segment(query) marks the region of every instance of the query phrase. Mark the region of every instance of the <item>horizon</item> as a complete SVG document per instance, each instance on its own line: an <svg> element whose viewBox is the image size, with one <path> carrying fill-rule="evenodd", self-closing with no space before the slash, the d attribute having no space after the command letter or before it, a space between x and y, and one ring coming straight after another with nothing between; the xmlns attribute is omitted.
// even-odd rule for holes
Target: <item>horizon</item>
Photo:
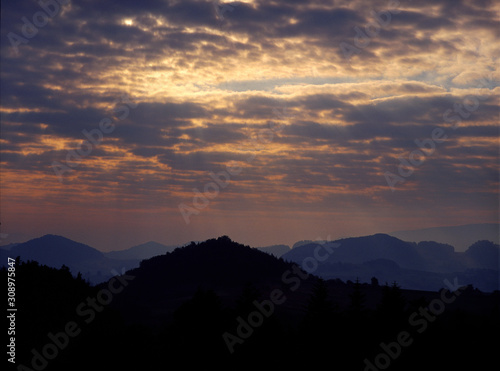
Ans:
<svg viewBox="0 0 500 371"><path fill-rule="evenodd" d="M223 3L218 1L151 1L146 4L116 1L31 1L1 2L1 128L0 237L57 234L108 252L155 241L171 246L225 235L248 246L291 245L296 241L360 236L439 227L500 222L499 141L500 72L498 68L500 3L491 2L375 1L314 1L303 3L256 0Z"/></svg>
<svg viewBox="0 0 500 371"><path fill-rule="evenodd" d="M410 240L395 236L393 234L408 232L419 232L428 229L435 229L456 228L470 226L477 226L494 225L498 228L500 224L492 223L475 223L473 224L435 227L412 230L384 232L378 232L366 234L333 237L328 235L324 238L304 238L293 240L292 243L279 242L267 245L257 245L238 240L228 235L214 235L201 240L191 240L180 243L173 243L150 240L145 241L132 245L120 246L115 249L110 249L104 250L90 243L73 238L69 236L51 233L45 233L41 235L15 239L15 235L13 241L9 243L9 236L4 235L0 241L0 247L4 247L13 244L19 244L43 237L48 236L56 236L65 238L75 242L84 244L97 250L103 253L122 251L151 243L157 243L169 247L180 247L185 246L193 242L198 243L202 243L212 239L216 239L223 236L227 236L234 242L254 248L262 248L280 245L287 245L291 250L296 243L304 241L323 241L332 242L348 238L352 238L372 236L378 234L382 234L391 236L406 242L415 242ZM431 238L427 240L451 245L456 252L464 252L472 243L465 248L461 247L449 242L442 242L436 241ZM493 243L498 243L490 239Z"/></svg>

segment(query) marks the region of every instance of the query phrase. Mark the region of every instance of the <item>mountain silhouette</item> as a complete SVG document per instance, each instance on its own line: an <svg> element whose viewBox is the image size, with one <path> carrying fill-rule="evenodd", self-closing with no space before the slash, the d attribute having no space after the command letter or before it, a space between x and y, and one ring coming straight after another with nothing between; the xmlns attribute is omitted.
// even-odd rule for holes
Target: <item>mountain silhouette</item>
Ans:
<svg viewBox="0 0 500 371"><path fill-rule="evenodd" d="M215 239L211 239L201 243L192 243L186 246L178 248L171 252L142 261L139 267L131 270L126 274L135 277L125 293L116 301L132 318L136 315L140 317L144 315L152 321L159 320L173 311L180 301L193 294L197 289L214 289L225 300L234 300L240 293L241 287L250 282L257 287L262 287L274 284L280 286L283 273L291 269L295 264L285 262L271 255L254 248L231 241L226 235ZM150 308L155 308L153 313Z"/></svg>
<svg viewBox="0 0 500 371"><path fill-rule="evenodd" d="M320 367L334 350L336 365L355 365L354 369L364 369L363 360L367 358L374 359L380 351L379 344L397 339L398 334L409 326L408 321L421 306L442 299L439 292L401 290L397 284L382 286L372 279L370 284L336 280L320 281L312 274L304 275L297 290L293 291L285 273L293 271L294 265L253 248L236 243L225 236L200 243L193 243L169 253L143 261L139 267L126 273L131 280L126 290L111 302L113 309L122 314L126 324L157 329L150 343L144 346L150 349L161 349L162 355L158 359L167 355L169 359L183 360L187 365L217 365L222 369L233 369L243 365L256 367L263 364L309 367ZM448 333L465 317L472 319L485 313L488 323L495 324L492 313L498 294L481 294L470 288L460 296L461 317L455 314L456 303L448 305L443 323L429 334L441 339L428 345L421 342L409 353L405 353L394 368L408 370L421 369L422 364L415 368L411 361L422 352L432 354L441 366L445 360L432 350L442 344L451 351L475 334L477 324L464 326L460 335ZM419 255L417 246L386 235L375 235L360 238L339 240L338 245L330 243L334 255L338 252L337 258L348 256L357 263L344 263L333 261L325 264L360 267L381 273L399 274L410 271L392 260L375 257L394 253L402 264L411 265L410 258L420 259L416 264L424 264L425 260ZM274 314L267 319L258 314L257 304L265 302L276 289L282 290L285 302L273 307ZM243 336L245 341L236 343L234 354L230 354L225 346L222 335L227 333ZM295 256L305 259L313 257L317 243L296 247ZM437 255L450 249L437 244ZM368 256L366 262L355 255L361 252ZM482 345L475 343L474 351L479 351ZM154 359L155 355L151 354L146 358ZM248 327L250 322L258 325Z"/></svg>
<svg viewBox="0 0 500 371"><path fill-rule="evenodd" d="M134 274L155 279L168 280L174 277L184 282L226 284L233 284L237 285L248 280L267 280L271 277L276 275L276 270L282 271L288 265L280 260L258 250L232 241L225 235L216 239L211 239L201 243L192 243L184 247L178 248L167 254L142 261L140 267L131 271ZM235 279L239 281L231 281Z"/></svg>
<svg viewBox="0 0 500 371"><path fill-rule="evenodd" d="M456 252L453 246L433 241L407 242L386 234L377 234L370 236L345 238L334 241L299 241L292 250L287 245L276 245L264 248L255 248L245 247L246 254L250 251L259 252L260 260L273 256L301 265L321 245L332 250L326 260L318 261L317 270L313 273L325 279L360 280L368 283L372 277L376 276L383 282L391 282L396 280L405 288L428 290L436 290L443 286L443 280L451 275L459 277L465 282L485 291L493 291L500 288L498 280L500 247L491 241L479 241L470 246L465 252ZM19 256L24 260L33 260L51 267L59 268L65 264L75 276L80 271L84 278L95 284L106 281L116 272L138 267L142 260L155 256L176 252L169 260L184 256L196 246L205 246L208 242L192 243L177 252L176 247L150 242L124 250L103 253L87 245L57 235L46 235L23 243L15 244L0 249L0 255L4 266L8 256L13 257ZM242 260L222 252L215 252L221 256L227 256L225 265L220 267L230 278L241 272L247 272L246 268L237 264ZM220 266L221 261L213 262L213 257L206 255L201 260ZM177 272L177 268L169 266L168 271L179 273L175 280L182 276L182 272ZM225 239L218 242L218 248L226 245ZM189 275L195 277L197 273L190 271ZM241 249L243 245L236 244L240 247L233 249Z"/></svg>
<svg viewBox="0 0 500 371"><path fill-rule="evenodd" d="M140 266L93 287L79 277L72 276L67 267L58 269L42 266L35 262L16 262L16 298L19 302L18 353L17 362L32 369L81 371L95 368L96 358L101 368L125 370L151 369L181 364L186 368L217 369L224 370L264 368L316 369L330 362L333 368L363 370L382 369L390 363L391 370L419 370L428 368L430 358L435 369L486 368L493 364L499 344L498 337L485 335L499 332L499 292L484 293L453 279L453 291L419 291L402 289L397 281L384 285L379 277L371 277L371 283L319 279L315 274L308 274L292 263L250 247L236 243L224 236L199 243L192 243L168 253L142 261ZM325 262L327 266L363 268L397 275L410 270L389 259L379 258L359 263ZM418 254L418 245L400 246L399 242L382 234L346 242L356 251L363 251L355 242L371 243L380 254L398 248ZM97 257L87 246L56 236L43 236L39 245L32 242L34 248L51 242L55 253L69 245ZM469 261L486 259L496 251L496 244L480 242L470 249ZM437 252L433 253L433 244L422 246L430 255L449 254L449 247L437 245ZM337 250L346 255L340 243L329 246L333 256ZM305 245L296 248L308 249L314 258L319 244L312 248ZM1 268L0 275L7 282L8 269ZM64 335L78 328L78 335Z"/></svg>
<svg viewBox="0 0 500 371"><path fill-rule="evenodd" d="M500 224L487 223L481 224L470 224L457 226L437 227L413 230L399 231L388 233L391 235L405 241L415 242L428 241L434 241L454 246L457 251L465 251L471 245L477 241L482 240L488 240L499 245L500 241Z"/></svg>
<svg viewBox="0 0 500 371"><path fill-rule="evenodd" d="M423 260L412 245L396 238L385 234L376 234L371 236L347 238L325 243L324 245L333 247L333 252L328 258L327 262L343 262L359 264L376 259L391 259L403 268L421 268L423 264ZM318 245L317 241L296 247L286 254L282 256L284 259L293 261L299 263L304 259L313 255L314 250Z"/></svg>
<svg viewBox="0 0 500 371"><path fill-rule="evenodd" d="M165 254L174 250L178 246L167 246L157 242L149 241L149 242L132 247L124 250L113 251L104 253L104 255L112 259L127 260L141 260L150 258L154 256L161 255Z"/></svg>
<svg viewBox="0 0 500 371"><path fill-rule="evenodd" d="M27 255L31 260L35 260L42 264L50 263L55 265L74 264L83 261L94 261L103 258L103 254L99 251L87 245L73 241L67 238L60 236L48 234L42 237L36 238L23 243L18 244L11 249L11 254Z"/></svg>
<svg viewBox="0 0 500 371"><path fill-rule="evenodd" d="M64 265L68 267L74 276L80 272L84 278L94 284L105 281L114 275L113 271L121 271L123 268L128 269L138 265L139 260L116 260L108 258L98 250L82 243L76 242L67 238L60 236L48 234L11 247L9 251L3 251L3 254L12 257L20 256L23 261L31 260L50 267L59 268ZM6 258L1 262L5 264Z"/></svg>
<svg viewBox="0 0 500 371"><path fill-rule="evenodd" d="M271 254L279 258L280 257L286 253L290 251L290 247L287 245L279 244L281 245L274 245L263 247L257 247L258 250Z"/></svg>
<svg viewBox="0 0 500 371"><path fill-rule="evenodd" d="M324 260L319 261L314 273L325 279L339 278L345 280L354 280L359 278L363 282L369 282L371 277L376 276L383 281L390 281L396 280L404 287L412 289L435 290L443 287L443 282L449 275L454 275L482 290L489 291L499 290L498 274L499 270L499 246L489 241L476 242L465 253L455 252L453 246L432 241L424 241L417 243L403 241L395 237L385 234L376 234L371 236L347 238L321 244L315 243L301 244L282 256L283 259L302 265L308 257L312 256L319 245L323 245L331 249L331 254Z"/></svg>
<svg viewBox="0 0 500 371"><path fill-rule="evenodd" d="M464 255L469 258L476 264L473 265L483 267L489 269L494 269L498 270L500 263L500 252L499 245L491 242L491 241L482 240L476 242L468 248Z"/></svg>

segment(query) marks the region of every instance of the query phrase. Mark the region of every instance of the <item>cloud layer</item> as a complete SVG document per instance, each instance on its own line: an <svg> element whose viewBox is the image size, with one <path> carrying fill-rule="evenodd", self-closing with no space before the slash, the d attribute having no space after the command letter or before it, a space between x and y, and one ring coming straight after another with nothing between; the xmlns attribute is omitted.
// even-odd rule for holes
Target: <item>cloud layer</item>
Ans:
<svg viewBox="0 0 500 371"><path fill-rule="evenodd" d="M36 233L48 230L93 242L103 249L141 242L146 238L172 242L200 239L223 233L247 243L262 244L323 236L363 233L483 221L498 221L499 100L500 8L495 1L377 1L368 3L361 1L251 1L227 3L212 1L44 1L2 2L1 67L2 222L7 233L28 229ZM195 195L213 180L209 174L226 171L229 165L241 168L203 209L193 205ZM73 168L66 161L71 150L85 150L86 133L99 129L104 118L115 125ZM413 158L412 171L402 165L437 128L445 139L424 150L425 157ZM179 203L195 208L188 225L179 210ZM59 177L54 172L54 162L71 167ZM395 184L387 180L388 172L399 178Z"/></svg>

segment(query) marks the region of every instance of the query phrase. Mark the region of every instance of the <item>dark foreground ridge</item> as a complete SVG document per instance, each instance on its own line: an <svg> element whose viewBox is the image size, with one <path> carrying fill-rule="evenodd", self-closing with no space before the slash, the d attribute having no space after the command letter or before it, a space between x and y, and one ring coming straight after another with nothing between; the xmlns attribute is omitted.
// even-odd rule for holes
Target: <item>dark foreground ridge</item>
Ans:
<svg viewBox="0 0 500 371"><path fill-rule="evenodd" d="M56 269L34 263L16 263L17 293L16 370L78 370L101 369L126 370L191 368L208 369L313 369L326 366L331 369L360 370L485 369L495 362L500 343L496 335L500 329L499 292L483 293L470 286L462 286L455 276L443 284L449 288L438 292L403 290L394 282L386 285L375 277L367 284L336 279L325 281L304 271L294 264L232 241L227 236L192 244L142 262L138 268L125 272L100 285L92 287L80 277L73 277L67 268ZM324 257L328 250L318 244L312 256ZM7 269L0 271L6 282Z"/></svg>

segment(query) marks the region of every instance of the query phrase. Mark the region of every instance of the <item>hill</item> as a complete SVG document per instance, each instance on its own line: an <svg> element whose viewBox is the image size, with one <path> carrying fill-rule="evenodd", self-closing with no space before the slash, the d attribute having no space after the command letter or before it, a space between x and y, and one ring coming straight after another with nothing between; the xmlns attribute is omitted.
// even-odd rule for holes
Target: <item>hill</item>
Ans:
<svg viewBox="0 0 500 371"><path fill-rule="evenodd" d="M161 255L165 254L174 250L178 246L167 246L157 242L149 241L149 242L132 247L124 250L113 251L104 253L104 255L112 259L125 260L141 260L150 258L154 256Z"/></svg>
<svg viewBox="0 0 500 371"><path fill-rule="evenodd" d="M226 235L217 239L211 239L201 243L192 243L161 256L157 256L141 262L139 268L133 269L127 273L135 278L128 289L125 295L120 297L121 307L126 308L130 320L135 316L144 316L153 322L172 314L175 307L179 304L179 300L183 300L191 295L198 289L213 289L225 301L234 300L241 292L241 287L250 282L257 288L272 285L280 285L283 273L292 270L293 265L259 250L231 241Z"/></svg>
<svg viewBox="0 0 500 371"><path fill-rule="evenodd" d="M389 233L390 235L406 241L414 242L429 241L434 241L454 246L457 250L462 252L475 242L481 240L489 240L496 244L500 244L500 224L487 223L481 224L470 224L458 226L437 227L431 228L413 230L399 231Z"/></svg>
<svg viewBox="0 0 500 371"><path fill-rule="evenodd" d="M340 369L368 369L366 361L391 365L391 370L420 370L428 367L429 358L436 369L487 368L494 360L499 345L498 338L483 335L500 331L498 319L499 295L482 293L470 287L461 287L454 282L450 291L434 292L404 290L395 285L363 284L334 280L324 281L281 259L235 242L225 236L200 243L194 243L166 254L143 261L140 266L95 287L91 287L79 278L72 277L66 268L57 270L34 263L18 263L16 274L20 318L17 362L19 369L72 370L77 371L95 368L96 358L102 368L126 370L149 369L181 364L186 368L231 370L267 367L318 369L328 363ZM396 263L380 260L369 263L382 269L392 268ZM325 250L312 250L312 256L323 257ZM0 275L6 282L8 271L0 268ZM386 240L386 236L377 236L379 244ZM473 249L475 254L484 250L479 246ZM448 357L455 352L459 352L459 357Z"/></svg>
<svg viewBox="0 0 500 371"><path fill-rule="evenodd" d="M380 351L379 344L397 339L398 334L409 327L408 320L430 302L437 302L442 294L435 292L401 290L397 285L387 286L330 280L325 282L285 261L232 241L226 236L196 244L192 244L142 262L140 267L127 272L130 284L112 303L113 308L124 316L125 322L135 327L145 326L154 330L147 343L142 342L147 359L151 361L165 359L183 361L185 365L217 365L221 369L235 369L243 365L255 367L264 363L272 366L305 367L321 367L334 349L335 364L340 366L355 365L354 369L365 369L363 359L373 359ZM477 330L476 318L484 318L492 324L491 316L498 295L483 294L468 287L456 302L447 306L442 324L431 332L433 342L418 342L411 352L407 351L393 368L406 370L421 369L424 363L418 361L419 354L433 354L433 360L442 366L449 361L448 357L440 357L442 350L437 343L449 350L471 343L475 352L489 342L474 343L470 340ZM374 250L389 253L396 249L405 250L401 262L417 254L415 246L385 235L361 237L364 243L373 242ZM381 259L363 263L380 270L397 269L397 263ZM300 255L304 259L323 255L303 244L310 254ZM347 248L332 245L330 249L346 254ZM450 334L460 320L463 325L459 333ZM359 240L348 240L344 244L354 247ZM271 298L278 299L279 304L270 304ZM235 336L233 344L225 336ZM462 317L453 314L459 309ZM469 362L473 358L459 360Z"/></svg>
<svg viewBox="0 0 500 371"><path fill-rule="evenodd" d="M290 251L290 247L288 245L284 245L280 244L282 245L275 245L263 247L257 247L256 249L273 255L278 258Z"/></svg>
<svg viewBox="0 0 500 371"><path fill-rule="evenodd" d="M465 253L455 252L453 246L430 241L426 241L418 243L406 242L392 236L384 234L342 239L320 245L316 243L302 244L281 257L286 260L297 263L307 270L307 259L315 254L315 250L320 246L330 251L327 257L318 260L314 273L326 279L339 278L343 280L354 280L359 279L363 282L370 282L371 277L376 277L383 282L391 282L395 280L405 288L424 290L436 290L443 287L443 281L452 277L458 277L462 283L472 284L482 290L491 291L499 289L499 246L489 241L478 242L471 246Z"/></svg>
<svg viewBox="0 0 500 371"><path fill-rule="evenodd" d="M61 236L53 235L49 234L23 243L16 244L7 251L2 251L2 255L10 256L14 258L19 256L24 261L32 260L49 267L59 268L64 265L68 267L74 276L80 272L84 278L95 284L105 281L114 275L113 272L125 269L130 269L138 265L139 261L135 260L116 260L108 258L101 252L96 249L84 244L69 239ZM5 265L6 259L2 259L2 264Z"/></svg>

